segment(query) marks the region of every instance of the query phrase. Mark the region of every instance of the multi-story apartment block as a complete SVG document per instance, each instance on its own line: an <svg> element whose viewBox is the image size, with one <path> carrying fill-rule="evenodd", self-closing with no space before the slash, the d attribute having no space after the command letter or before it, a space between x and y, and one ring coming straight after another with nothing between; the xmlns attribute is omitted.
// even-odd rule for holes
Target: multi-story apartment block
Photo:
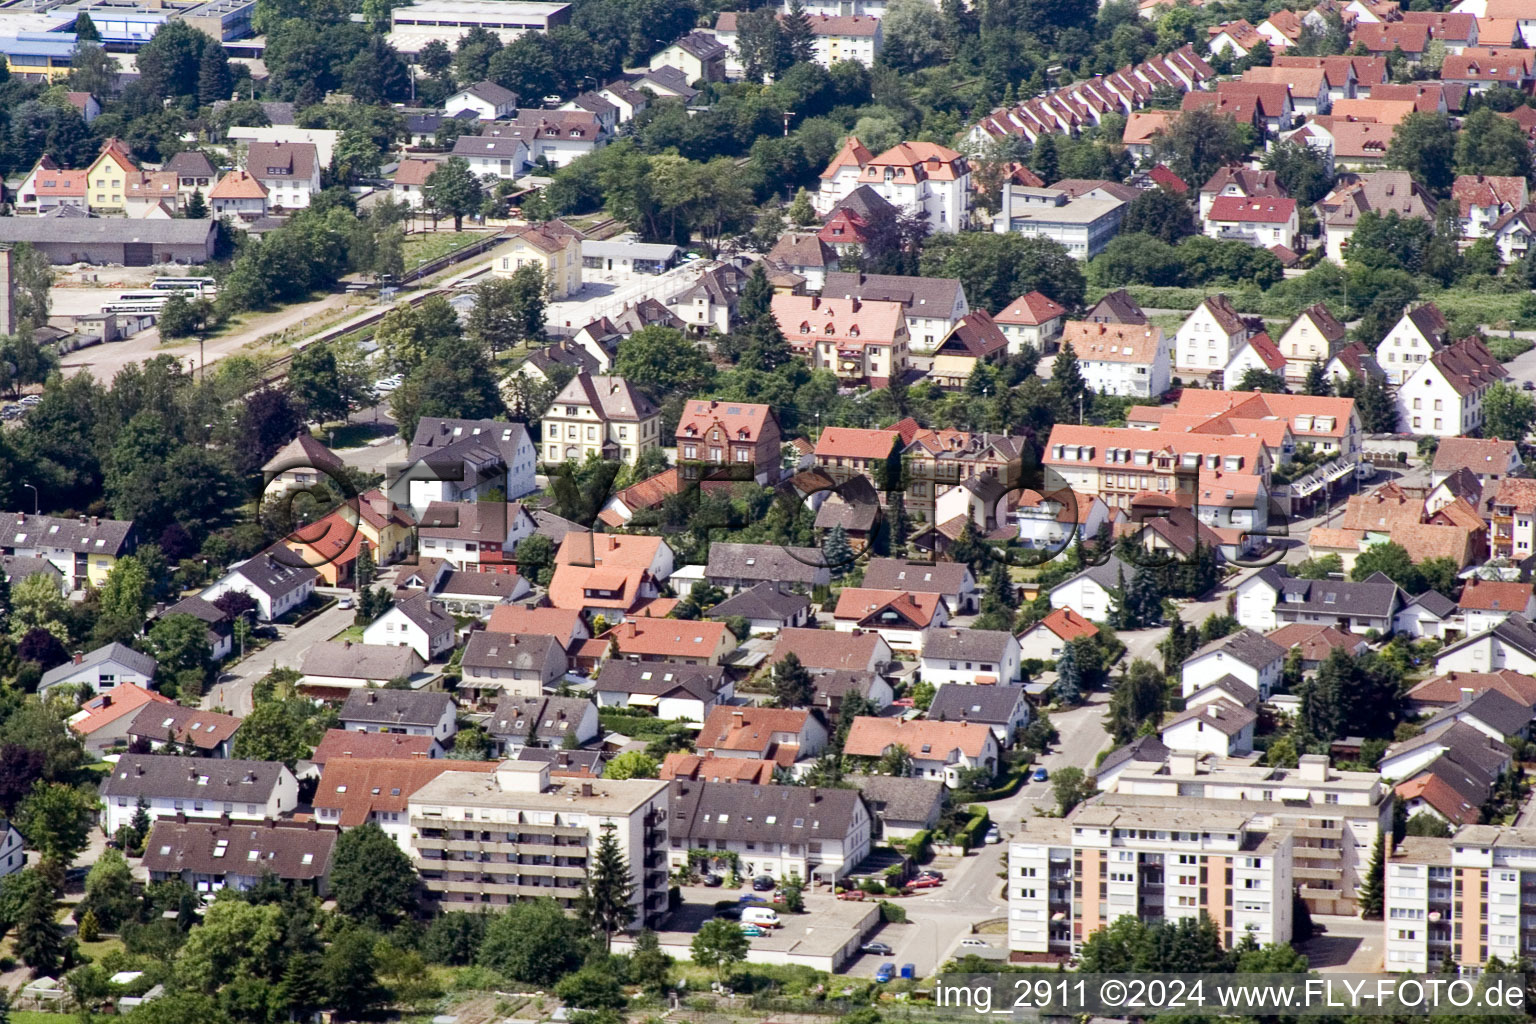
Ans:
<svg viewBox="0 0 1536 1024"><path fill-rule="evenodd" d="M1358 888L1365 880L1376 839L1391 823L1393 791L1376 772L1333 771L1324 755L1304 755L1294 770L1250 763L1246 760L1204 759L1173 751L1164 763L1131 760L1103 787L1127 803L1150 809L1168 799L1196 798L1207 808L1248 813L1250 826L1268 831L1288 830L1292 836L1292 876L1311 913L1355 915L1358 911Z"/></svg>
<svg viewBox="0 0 1536 1024"><path fill-rule="evenodd" d="M446 771L418 789L408 802L409 846L427 893L444 904L506 905L517 899L550 896L568 910L575 907L601 837L610 830L630 869L636 927L653 926L667 907L668 783L655 780L617 780L552 777L548 762L503 761L493 773Z"/></svg>
<svg viewBox="0 0 1536 1024"><path fill-rule="evenodd" d="M884 199L907 212L926 214L928 227L935 233L951 233L968 228L970 220L970 165L962 154L935 143L903 142L875 157L852 135L821 176L821 188L815 199L818 212L824 214L860 185L868 185Z"/></svg>
<svg viewBox="0 0 1536 1024"><path fill-rule="evenodd" d="M737 863L742 874L766 874L779 879L797 877L808 883L832 883L842 878L869 854L874 820L858 791L807 786L757 785L674 779L670 784L670 859L675 868L690 864L690 850L708 851L722 863Z"/></svg>
<svg viewBox="0 0 1536 1024"><path fill-rule="evenodd" d="M1499 481L1492 505L1491 530L1489 538L1492 557L1512 558L1522 561L1536 551L1536 510L1536 480L1508 477Z"/></svg>
<svg viewBox="0 0 1536 1024"><path fill-rule="evenodd" d="M1289 942L1292 928L1291 832L1261 828L1245 810L1213 810L1203 801L1175 797L1152 805L1128 806L1111 794L1079 807L1066 820L1028 817L1010 845L1008 869L1009 947L1014 952L1069 954L1079 949L1088 936L1125 915L1153 921L1210 916L1228 948L1250 933L1259 944Z"/></svg>
<svg viewBox="0 0 1536 1024"><path fill-rule="evenodd" d="M544 457L547 462L578 461L594 456L606 460L633 464L641 452L660 445L661 411L645 395L622 378L578 373L565 387L551 404L543 419Z"/></svg>
<svg viewBox="0 0 1536 1024"><path fill-rule="evenodd" d="M1448 838L1408 837L1392 851L1385 865L1384 897L1385 969L1392 972L1437 973L1449 966L1476 973L1495 955L1508 964L1536 953L1536 830L1467 824Z"/></svg>

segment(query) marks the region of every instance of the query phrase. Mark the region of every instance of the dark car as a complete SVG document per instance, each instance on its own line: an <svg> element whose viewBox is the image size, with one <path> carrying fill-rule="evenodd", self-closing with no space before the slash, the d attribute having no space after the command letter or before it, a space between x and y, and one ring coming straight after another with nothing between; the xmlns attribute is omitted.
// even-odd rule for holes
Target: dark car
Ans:
<svg viewBox="0 0 1536 1024"><path fill-rule="evenodd" d="M922 869L916 873L916 878L931 878L941 881L945 880L945 876L942 871L927 869Z"/></svg>
<svg viewBox="0 0 1536 1024"><path fill-rule="evenodd" d="M892 956L894 952L892 947L884 942L873 941L863 944L860 948L860 952L867 954L881 956Z"/></svg>
<svg viewBox="0 0 1536 1024"><path fill-rule="evenodd" d="M753 878L753 889L758 892L769 891L773 890L777 886L775 881L771 876L761 875Z"/></svg>
<svg viewBox="0 0 1536 1024"><path fill-rule="evenodd" d="M702 880L702 884L708 887L720 887L723 883L723 877L717 874L706 874Z"/></svg>
<svg viewBox="0 0 1536 1024"><path fill-rule="evenodd" d="M738 906L733 906L718 909L715 913L715 917L727 919L738 920L741 918L742 908Z"/></svg>
<svg viewBox="0 0 1536 1024"><path fill-rule="evenodd" d="M1527 380L1522 383L1523 390L1530 391L1536 391L1536 382Z"/></svg>

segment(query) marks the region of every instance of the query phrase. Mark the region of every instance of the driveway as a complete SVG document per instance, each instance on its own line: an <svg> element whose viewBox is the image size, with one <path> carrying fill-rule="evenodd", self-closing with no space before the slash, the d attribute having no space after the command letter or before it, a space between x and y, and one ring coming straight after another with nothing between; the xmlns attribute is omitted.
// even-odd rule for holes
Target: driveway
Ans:
<svg viewBox="0 0 1536 1024"><path fill-rule="evenodd" d="M253 684L274 668L281 667L299 668L306 653L315 643L327 640L352 624L355 611L334 606L297 627L278 626L279 639L251 655L222 674L203 699L204 708L224 708L231 714L242 717L249 714L253 707L251 696Z"/></svg>

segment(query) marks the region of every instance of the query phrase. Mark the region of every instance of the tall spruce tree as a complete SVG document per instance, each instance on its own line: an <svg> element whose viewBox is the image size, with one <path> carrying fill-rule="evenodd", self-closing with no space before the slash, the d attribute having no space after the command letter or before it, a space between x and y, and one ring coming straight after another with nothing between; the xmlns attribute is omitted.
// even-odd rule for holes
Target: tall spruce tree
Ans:
<svg viewBox="0 0 1536 1024"><path fill-rule="evenodd" d="M612 935L634 921L636 913L631 901L634 889L630 877L630 868L615 838L615 825L604 824L582 899L583 914L594 935L603 937L605 951L611 950Z"/></svg>
<svg viewBox="0 0 1536 1024"><path fill-rule="evenodd" d="M823 556L834 577L842 577L852 568L855 560L855 554L845 528L839 522L829 530L823 544Z"/></svg>
<svg viewBox="0 0 1536 1024"><path fill-rule="evenodd" d="M783 708L805 707L810 704L814 693L814 683L811 675L794 652L790 652L773 667L773 686L776 703Z"/></svg>
<svg viewBox="0 0 1536 1024"><path fill-rule="evenodd" d="M783 22L782 46L789 64L808 63L814 59L814 33L812 25L801 0L792 0L790 9Z"/></svg>
<svg viewBox="0 0 1536 1024"><path fill-rule="evenodd" d="M1383 917L1385 864L1385 833L1378 833L1365 879L1358 892L1358 901L1362 918L1377 920Z"/></svg>
<svg viewBox="0 0 1536 1024"><path fill-rule="evenodd" d="M1054 689L1057 700L1064 705L1074 705L1080 702L1082 696L1083 674L1075 646L1068 642L1057 661L1057 678Z"/></svg>

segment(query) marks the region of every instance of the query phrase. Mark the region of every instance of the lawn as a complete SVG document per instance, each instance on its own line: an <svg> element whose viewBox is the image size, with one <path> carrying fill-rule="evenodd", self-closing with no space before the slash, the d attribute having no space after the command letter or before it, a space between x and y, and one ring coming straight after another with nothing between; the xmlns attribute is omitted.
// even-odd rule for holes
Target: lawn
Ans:
<svg viewBox="0 0 1536 1024"><path fill-rule="evenodd" d="M386 423L347 423L337 426L317 429L313 432L315 437L324 442L334 450L339 450L362 447L380 437L392 435L396 432L396 428Z"/></svg>
<svg viewBox="0 0 1536 1024"><path fill-rule="evenodd" d="M72 1014L59 1014L26 1010L11 1010L9 1018L10 1024L66 1024L66 1022L77 1022L79 1018Z"/></svg>
<svg viewBox="0 0 1536 1024"><path fill-rule="evenodd" d="M352 625L330 638L331 642L338 642L351 641L357 643L363 643L364 626Z"/></svg>
<svg viewBox="0 0 1536 1024"><path fill-rule="evenodd" d="M408 273L420 265L486 238L486 233L442 231L408 235L403 245L404 267Z"/></svg>

